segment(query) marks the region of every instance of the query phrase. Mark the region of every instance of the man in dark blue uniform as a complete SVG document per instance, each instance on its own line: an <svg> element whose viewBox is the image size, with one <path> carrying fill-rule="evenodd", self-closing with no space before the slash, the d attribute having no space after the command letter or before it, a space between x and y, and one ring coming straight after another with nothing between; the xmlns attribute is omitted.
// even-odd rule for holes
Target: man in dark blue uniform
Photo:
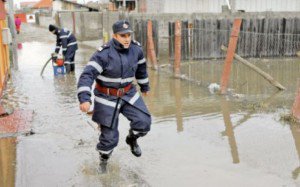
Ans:
<svg viewBox="0 0 300 187"><path fill-rule="evenodd" d="M49 24L49 31L56 35L57 36L55 52L53 55L54 61L56 59L61 47L62 47L62 52L64 59L64 63L66 70L67 73L74 72L75 70L75 63L74 65L75 55L76 51L78 48L77 42L75 36L68 30L66 28L60 29L54 25Z"/></svg>
<svg viewBox="0 0 300 187"><path fill-rule="evenodd" d="M95 98L94 103L94 111L92 119L99 124L101 131L97 148L100 154L100 159L102 164L107 162L114 148L117 146L119 138L118 125L118 118L120 112L130 121L130 127L129 134L126 138L126 143L130 146L132 154L138 157L142 154L139 146L137 143L137 139L147 134L150 130L151 120L151 116L142 98L133 82L135 78L143 96L147 96L149 89L149 84L146 60L143 54L142 48L138 42L131 40L131 35L132 31L130 27L129 22L122 20L113 24L113 39L101 47L95 52L86 66L79 79L78 86L78 97L80 104L80 108L83 112L87 112L90 107L92 86L95 80L96 84L94 91Z"/></svg>

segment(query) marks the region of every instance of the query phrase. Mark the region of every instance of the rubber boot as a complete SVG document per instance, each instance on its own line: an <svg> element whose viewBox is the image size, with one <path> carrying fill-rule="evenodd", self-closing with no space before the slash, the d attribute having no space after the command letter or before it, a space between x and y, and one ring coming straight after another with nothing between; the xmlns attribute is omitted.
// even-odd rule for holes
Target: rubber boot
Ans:
<svg viewBox="0 0 300 187"><path fill-rule="evenodd" d="M130 146L132 154L136 156L136 157L140 157L142 153L142 152L137 142L137 140L139 137L138 135L134 135L132 131L130 129L129 134L126 138L126 143Z"/></svg>
<svg viewBox="0 0 300 187"><path fill-rule="evenodd" d="M107 168L108 160L110 157L112 153L111 151L109 154L106 154L99 152L100 163L99 166L99 173L105 174L106 172L107 174Z"/></svg>

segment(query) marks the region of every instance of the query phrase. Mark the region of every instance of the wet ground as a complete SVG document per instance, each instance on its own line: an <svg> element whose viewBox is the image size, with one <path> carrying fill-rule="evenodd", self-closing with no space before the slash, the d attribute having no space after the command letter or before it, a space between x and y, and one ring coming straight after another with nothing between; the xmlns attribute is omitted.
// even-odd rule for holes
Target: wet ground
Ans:
<svg viewBox="0 0 300 187"><path fill-rule="evenodd" d="M18 50L19 58L19 70L13 72L1 102L7 107L34 110L35 114L32 124L35 135L0 139L0 167L0 184L11 186L133 186L300 186L300 126L292 125L280 121L280 116L290 111L295 93L299 66L297 60L271 64L261 61L260 66L267 69L280 82L289 89L284 92L278 93L262 79L242 66L234 64L231 85L235 94L223 97L209 92L205 84L219 81L218 73L213 73L217 66L206 62L200 63L197 71L197 67L190 68L190 72L207 78L200 85L186 81L174 79L165 71L156 72L149 70L152 93L145 99L153 117L152 130L147 136L139 140L143 153L141 158L134 157L124 141L129 129L128 121L122 116L120 122L120 143L114 151L108 167L108 174L99 175L97 171L99 160L95 147L99 134L89 116L80 112L76 95L76 83L81 72L94 50L81 46L76 56L76 74L62 77L54 77L52 67L48 65L42 78L39 73L55 46L55 38L45 29L25 25L19 40L23 46ZM183 68L183 72L188 72L188 69Z"/></svg>

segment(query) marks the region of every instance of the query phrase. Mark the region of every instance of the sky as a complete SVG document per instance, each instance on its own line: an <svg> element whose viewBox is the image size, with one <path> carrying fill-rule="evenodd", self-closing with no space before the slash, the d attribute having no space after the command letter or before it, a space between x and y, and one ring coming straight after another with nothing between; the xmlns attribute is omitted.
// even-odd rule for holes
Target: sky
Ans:
<svg viewBox="0 0 300 187"><path fill-rule="evenodd" d="M37 2L41 0L14 0L14 4L15 4L19 7L20 6L20 2ZM77 0L78 3L86 3L90 1L94 1L94 2L99 0Z"/></svg>

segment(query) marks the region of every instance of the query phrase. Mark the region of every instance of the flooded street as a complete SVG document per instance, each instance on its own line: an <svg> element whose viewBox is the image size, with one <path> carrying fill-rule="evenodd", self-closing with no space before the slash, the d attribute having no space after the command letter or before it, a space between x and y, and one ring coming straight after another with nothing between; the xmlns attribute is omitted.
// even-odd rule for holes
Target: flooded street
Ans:
<svg viewBox="0 0 300 187"><path fill-rule="evenodd" d="M35 134L30 136L22 136L0 139L0 186L28 186L32 187L49 186L225 186L300 186L300 126L288 124L280 120L281 115L288 113L294 100L300 66L300 61L290 60L273 63L262 62L258 65L286 87L286 91L278 93L263 79L242 65L235 63L233 67L230 86L235 94L224 96L210 93L207 87L208 83L219 82L222 70L222 64L211 64L204 62L195 67L182 66L182 72L188 76L201 76L202 84L175 79L165 71L156 72L149 69L151 89L150 95L145 100L153 116L153 122L150 134L138 140L144 154L139 158L134 157L125 141L129 127L129 122L122 115L119 124L120 138L119 145L114 151L108 166L108 174L98 174L99 156L95 149L99 133L89 116L80 112L79 107L76 84L80 74L91 56L96 51L81 44L75 58L76 66L76 73L60 77L54 77L51 63L46 68L43 77L39 75L44 64L49 58L55 47L55 37L48 30L24 24L24 32L20 36L20 47L18 51L19 71L12 70L12 75L1 101L8 108L17 108L34 111L34 117L31 126Z"/></svg>

